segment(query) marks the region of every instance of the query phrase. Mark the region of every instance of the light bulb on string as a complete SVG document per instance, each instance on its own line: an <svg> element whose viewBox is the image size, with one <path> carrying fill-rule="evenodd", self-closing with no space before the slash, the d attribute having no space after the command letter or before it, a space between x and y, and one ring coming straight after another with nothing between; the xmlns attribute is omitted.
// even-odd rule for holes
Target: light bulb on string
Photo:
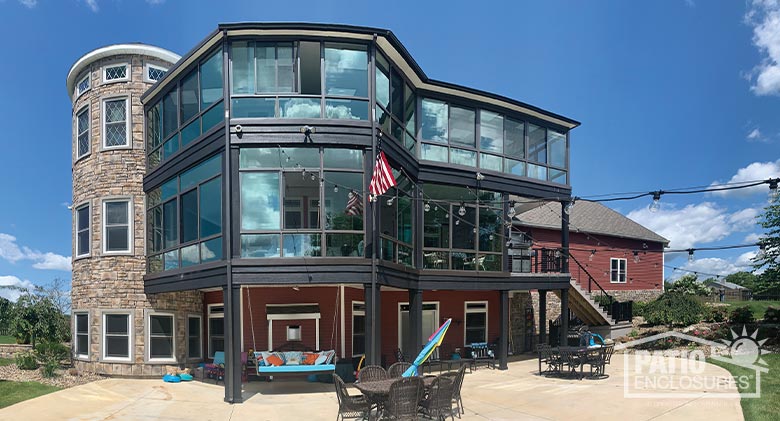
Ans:
<svg viewBox="0 0 780 421"><path fill-rule="evenodd" d="M657 212L660 208L660 201L661 195L663 192L659 190L659 191L652 192L653 196L652 203L648 206L648 210L651 212Z"/></svg>
<svg viewBox="0 0 780 421"><path fill-rule="evenodd" d="M426 202L424 205L424 210L425 212L429 212L431 210L431 206L430 206L429 202Z"/></svg>
<svg viewBox="0 0 780 421"><path fill-rule="evenodd" d="M780 183L780 179L770 179L769 184L769 190L770 188L769 197L769 202L771 203L776 202L780 194L778 190L778 183Z"/></svg>
<svg viewBox="0 0 780 421"><path fill-rule="evenodd" d="M490 241L494 240L494 235L492 234L490 234L488 238L490 239L488 240L492 240Z"/></svg>
<svg viewBox="0 0 780 421"><path fill-rule="evenodd" d="M394 198L392 197L388 199L386 203L387 203L387 206L393 206L393 204Z"/></svg>
<svg viewBox="0 0 780 421"><path fill-rule="evenodd" d="M315 181L316 179L316 177L314 173L312 173L310 178L311 178L312 181Z"/></svg>
<svg viewBox="0 0 780 421"><path fill-rule="evenodd" d="M688 262L691 262L691 264L694 260L694 249L688 249Z"/></svg>
<svg viewBox="0 0 780 421"><path fill-rule="evenodd" d="M459 216L465 216L466 212L466 209L463 203L462 203L459 208L458 213Z"/></svg>
<svg viewBox="0 0 780 421"><path fill-rule="evenodd" d="M455 223L455 225L459 225L460 224L460 220L456 220Z"/></svg>
<svg viewBox="0 0 780 421"><path fill-rule="evenodd" d="M348 194L348 198L350 199L354 198L355 193L352 191L351 190Z"/></svg>
<svg viewBox="0 0 780 421"><path fill-rule="evenodd" d="M337 185L335 185L333 189L334 193L338 193L339 189Z"/></svg>
<svg viewBox="0 0 780 421"><path fill-rule="evenodd" d="M596 252L595 250L592 250L588 258L589 262L592 262L594 258L594 256Z"/></svg>
<svg viewBox="0 0 780 421"><path fill-rule="evenodd" d="M635 263L639 263L641 259L638 253L638 251L634 251L633 253L634 257L634 259L633 259Z"/></svg>
<svg viewBox="0 0 780 421"><path fill-rule="evenodd" d="M476 227L472 229L472 232L476 234L477 232L477 228Z"/></svg>
<svg viewBox="0 0 780 421"><path fill-rule="evenodd" d="M516 214L515 208L513 207L514 206L510 207L507 213L508 217L511 218L515 216Z"/></svg>
<svg viewBox="0 0 780 421"><path fill-rule="evenodd" d="M572 198L572 200L566 204L564 208L564 212L568 215L570 215L571 209L574 207L575 203L575 198Z"/></svg>

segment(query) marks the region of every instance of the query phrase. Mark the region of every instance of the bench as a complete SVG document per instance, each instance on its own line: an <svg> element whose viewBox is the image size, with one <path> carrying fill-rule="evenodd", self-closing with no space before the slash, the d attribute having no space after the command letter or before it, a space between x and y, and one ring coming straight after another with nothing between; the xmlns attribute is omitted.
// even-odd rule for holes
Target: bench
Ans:
<svg viewBox="0 0 780 421"><path fill-rule="evenodd" d="M254 359L257 376L268 377L269 379L274 376L296 376L319 375L332 375L336 368L335 363L310 365L300 364L289 365L285 364L277 366L269 365L260 365L257 358ZM270 352L274 353L297 352L316 353L313 349L305 347L298 342L289 342ZM335 351L329 351L334 353L333 359L335 359ZM257 351L254 355L261 354Z"/></svg>

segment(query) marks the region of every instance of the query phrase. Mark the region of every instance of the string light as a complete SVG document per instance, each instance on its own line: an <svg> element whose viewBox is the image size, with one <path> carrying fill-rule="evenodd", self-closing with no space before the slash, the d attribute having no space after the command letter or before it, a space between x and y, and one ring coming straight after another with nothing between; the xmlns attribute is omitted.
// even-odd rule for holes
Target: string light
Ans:
<svg viewBox="0 0 780 421"><path fill-rule="evenodd" d="M634 259L633 259L635 263L639 263L641 259L638 253L638 251L634 251L633 253L634 257Z"/></svg>
<svg viewBox="0 0 780 421"><path fill-rule="evenodd" d="M387 206L393 206L393 204L394 198L392 197L388 199L386 203L387 203Z"/></svg>
<svg viewBox="0 0 780 421"><path fill-rule="evenodd" d="M779 194L778 189L778 185L780 181L780 179L775 178L777 179L771 179L768 181L769 185L770 192L769 193L769 199L770 203L777 201Z"/></svg>
<svg viewBox="0 0 780 421"><path fill-rule="evenodd" d="M663 192L663 191L658 190L660 191L653 192L653 198L651 203L648 208L650 212L657 212L660 208L660 199Z"/></svg>
<svg viewBox="0 0 780 421"><path fill-rule="evenodd" d="M464 217L466 213L466 209L463 203L461 203L461 204L458 211L459 216Z"/></svg>
<svg viewBox="0 0 780 421"><path fill-rule="evenodd" d="M694 249L689 249L687 250L688 254L688 262L691 262L691 264L694 260Z"/></svg>
<svg viewBox="0 0 780 421"><path fill-rule="evenodd" d="M575 198L572 198L572 200L568 202L567 203L564 208L564 212L568 215L570 215L571 209L574 207L575 203Z"/></svg>
<svg viewBox="0 0 780 421"><path fill-rule="evenodd" d="M594 258L595 253L596 255L596 250L592 250L588 258L589 262L592 262Z"/></svg>
<svg viewBox="0 0 780 421"><path fill-rule="evenodd" d="M460 224L460 220L459 219L455 221L455 225L459 225Z"/></svg>
<svg viewBox="0 0 780 421"><path fill-rule="evenodd" d="M333 189L334 193L338 193L339 189L337 185L335 185Z"/></svg>
<svg viewBox="0 0 780 421"><path fill-rule="evenodd" d="M429 202L425 202L424 206L424 210L425 212L429 212L431 208L430 204Z"/></svg>

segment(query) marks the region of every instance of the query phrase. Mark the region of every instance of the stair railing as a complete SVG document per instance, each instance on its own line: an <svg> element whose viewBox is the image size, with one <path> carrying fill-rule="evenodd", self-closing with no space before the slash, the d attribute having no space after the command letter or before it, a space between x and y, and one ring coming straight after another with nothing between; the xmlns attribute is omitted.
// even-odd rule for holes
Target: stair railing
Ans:
<svg viewBox="0 0 780 421"><path fill-rule="evenodd" d="M622 302L618 302L614 297L607 293L582 264L572 255L568 254L569 258L576 263L579 268L588 276L588 293L592 295L594 284L598 289L598 295L593 297L594 301L608 313L616 322L625 321L631 321L633 317L633 301Z"/></svg>

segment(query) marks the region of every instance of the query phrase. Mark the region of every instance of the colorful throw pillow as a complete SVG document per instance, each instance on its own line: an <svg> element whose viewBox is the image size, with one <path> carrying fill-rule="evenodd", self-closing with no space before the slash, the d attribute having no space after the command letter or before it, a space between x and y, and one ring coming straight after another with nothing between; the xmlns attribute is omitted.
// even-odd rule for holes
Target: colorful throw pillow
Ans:
<svg viewBox="0 0 780 421"><path fill-rule="evenodd" d="M272 366L280 366L285 364L284 360L277 354L275 353L270 355L266 358L264 358L265 363Z"/></svg>
<svg viewBox="0 0 780 421"><path fill-rule="evenodd" d="M320 352L320 356L317 360L316 364L331 364L335 356L335 350L325 350L327 351L322 351Z"/></svg>
<svg viewBox="0 0 780 421"><path fill-rule="evenodd" d="M317 365L325 364L328 358L328 356L326 352L324 351L317 354L315 355L318 355L316 359L314 364Z"/></svg>
<svg viewBox="0 0 780 421"><path fill-rule="evenodd" d="M314 365L319 355L318 353L310 353L306 352L308 353L303 353L303 359L302 364L305 365Z"/></svg>
<svg viewBox="0 0 780 421"><path fill-rule="evenodd" d="M263 357L262 352L254 352L254 357L256 361L257 366L266 366L265 361Z"/></svg>
<svg viewBox="0 0 780 421"><path fill-rule="evenodd" d="M300 365L302 361L302 352L296 351L289 351L284 353L285 364L288 365Z"/></svg>

